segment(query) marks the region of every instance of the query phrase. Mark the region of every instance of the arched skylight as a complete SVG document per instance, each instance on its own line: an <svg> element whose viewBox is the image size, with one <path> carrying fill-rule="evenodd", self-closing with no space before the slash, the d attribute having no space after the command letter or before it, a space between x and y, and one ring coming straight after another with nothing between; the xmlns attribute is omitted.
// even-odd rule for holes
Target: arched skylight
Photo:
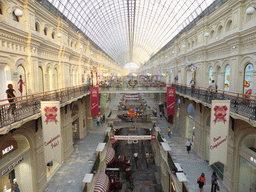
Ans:
<svg viewBox="0 0 256 192"><path fill-rule="evenodd" d="M140 63L146 62L151 56L157 52L211 4L214 0L48 0L50 2L83 32L91 39L118 63L124 64L129 62Z"/></svg>

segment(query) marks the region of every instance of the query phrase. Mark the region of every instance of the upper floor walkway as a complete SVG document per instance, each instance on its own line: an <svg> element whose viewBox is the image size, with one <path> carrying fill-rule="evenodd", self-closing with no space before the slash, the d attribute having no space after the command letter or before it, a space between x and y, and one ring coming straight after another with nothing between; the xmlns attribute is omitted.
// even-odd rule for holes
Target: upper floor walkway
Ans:
<svg viewBox="0 0 256 192"><path fill-rule="evenodd" d="M77 86L60 89L18 97L18 101L14 102L14 108L8 103L8 99L0 100L0 135L8 133L11 130L17 128L23 124L29 121L37 119L41 116L41 110L40 101L60 101L61 108L69 104L90 94L90 86L86 85L80 85L82 86ZM211 100L231 100L231 117L236 118L242 119L244 120L253 126L256 126L256 100L255 96L251 95L245 95L240 93L230 92L226 92L222 90L211 91L207 88L197 87L192 89L192 88L186 85L177 84L173 84L169 86L176 86L176 94L202 104L207 107L211 108ZM110 86L108 87L100 87L99 92L102 93L166 93L166 87L154 87L146 86L132 87L114 87Z"/></svg>

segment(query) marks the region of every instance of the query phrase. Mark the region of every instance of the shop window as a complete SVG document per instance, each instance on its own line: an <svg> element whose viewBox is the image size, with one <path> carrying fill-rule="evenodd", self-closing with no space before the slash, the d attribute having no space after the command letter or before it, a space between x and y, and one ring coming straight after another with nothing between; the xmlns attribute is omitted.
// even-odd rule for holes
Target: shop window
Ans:
<svg viewBox="0 0 256 192"><path fill-rule="evenodd" d="M213 79L213 68L211 66L209 69L209 86L210 84Z"/></svg>
<svg viewBox="0 0 256 192"><path fill-rule="evenodd" d="M209 115L206 121L206 125L210 127L210 121L211 119Z"/></svg>
<svg viewBox="0 0 256 192"><path fill-rule="evenodd" d="M12 14L12 19L17 22L19 22L19 18L15 15L15 11L13 11Z"/></svg>
<svg viewBox="0 0 256 192"><path fill-rule="evenodd" d="M227 23L226 27L226 31L227 31L231 30L232 24L232 20L229 20Z"/></svg>
<svg viewBox="0 0 256 192"><path fill-rule="evenodd" d="M227 65L225 70L225 74L224 87L224 91L229 91L230 89L230 65Z"/></svg>
<svg viewBox="0 0 256 192"><path fill-rule="evenodd" d="M40 26L38 22L36 22L35 25L35 30L38 32L40 32Z"/></svg>
<svg viewBox="0 0 256 192"><path fill-rule="evenodd" d="M44 33L47 37L48 32L48 28L46 26L44 29Z"/></svg>
<svg viewBox="0 0 256 192"><path fill-rule="evenodd" d="M187 108L187 113L194 118L195 116L195 110L193 104L190 103Z"/></svg>
<svg viewBox="0 0 256 192"><path fill-rule="evenodd" d="M242 142L242 146L243 146L255 152L256 154L256 134L250 134L248 135L244 138Z"/></svg>
<svg viewBox="0 0 256 192"><path fill-rule="evenodd" d="M247 95L251 95L252 93L253 76L253 70L254 68L252 64L248 64L245 68L244 81L244 94Z"/></svg>

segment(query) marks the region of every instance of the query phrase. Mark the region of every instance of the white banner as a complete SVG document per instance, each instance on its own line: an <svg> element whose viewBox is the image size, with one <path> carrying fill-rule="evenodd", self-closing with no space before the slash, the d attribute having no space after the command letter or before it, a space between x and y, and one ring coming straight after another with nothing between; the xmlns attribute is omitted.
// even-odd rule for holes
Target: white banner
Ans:
<svg viewBox="0 0 256 192"><path fill-rule="evenodd" d="M146 135L134 136L136 135L130 136L124 136L118 135L114 135L113 134L112 139L117 140L151 140L152 138L152 136L150 135Z"/></svg>
<svg viewBox="0 0 256 192"><path fill-rule="evenodd" d="M229 122L230 104L230 100L213 100L212 103L211 113L210 134L210 149L209 165L214 164L212 163L220 162L224 164L225 165L227 164L227 160L228 140Z"/></svg>
<svg viewBox="0 0 256 192"><path fill-rule="evenodd" d="M60 102L58 101L41 101L41 109L42 121L43 137L43 141L45 156L45 163L49 163L50 161L55 160L60 163L61 163L61 136L60 107Z"/></svg>

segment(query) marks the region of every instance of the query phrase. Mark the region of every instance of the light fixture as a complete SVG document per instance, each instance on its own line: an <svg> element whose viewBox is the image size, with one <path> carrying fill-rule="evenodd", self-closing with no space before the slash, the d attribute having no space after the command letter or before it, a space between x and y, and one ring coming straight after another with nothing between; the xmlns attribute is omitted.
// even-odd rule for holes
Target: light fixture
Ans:
<svg viewBox="0 0 256 192"><path fill-rule="evenodd" d="M233 46L233 49L236 49L236 46Z"/></svg>
<svg viewBox="0 0 256 192"><path fill-rule="evenodd" d="M93 52L90 53L93 54Z"/></svg>
<svg viewBox="0 0 256 192"><path fill-rule="evenodd" d="M210 34L207 32L205 33L205 37L209 37Z"/></svg>
<svg viewBox="0 0 256 192"><path fill-rule="evenodd" d="M172 51L172 55L173 54L176 52Z"/></svg>
<svg viewBox="0 0 256 192"><path fill-rule="evenodd" d="M23 11L22 10L17 8L14 12L17 17L22 17L23 15Z"/></svg>
<svg viewBox="0 0 256 192"><path fill-rule="evenodd" d="M254 13L255 9L255 8L251 6L247 8L246 11L247 16L248 15L252 15Z"/></svg>
<svg viewBox="0 0 256 192"><path fill-rule="evenodd" d="M187 45L182 45L183 48L187 47L185 46Z"/></svg>
<svg viewBox="0 0 256 192"><path fill-rule="evenodd" d="M61 32L60 34L59 32L57 35L58 38L61 38L62 36Z"/></svg>
<svg viewBox="0 0 256 192"><path fill-rule="evenodd" d="M83 45L81 45L80 48L81 50L83 47Z"/></svg>

